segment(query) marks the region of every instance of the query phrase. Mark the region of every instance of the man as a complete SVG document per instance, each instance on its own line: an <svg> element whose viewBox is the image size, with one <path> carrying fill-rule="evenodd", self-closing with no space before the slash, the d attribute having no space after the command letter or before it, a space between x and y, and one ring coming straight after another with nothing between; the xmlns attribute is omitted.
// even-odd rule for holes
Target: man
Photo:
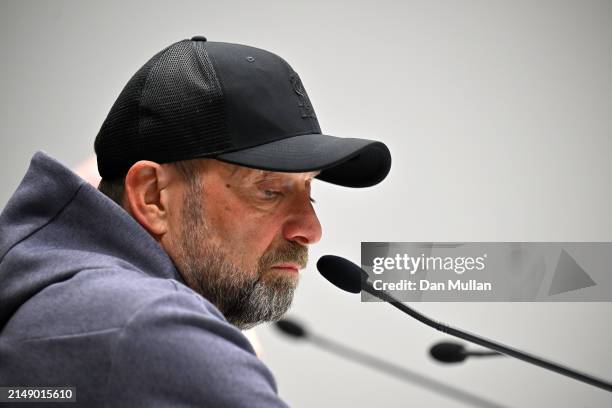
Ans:
<svg viewBox="0 0 612 408"><path fill-rule="evenodd" d="M271 372L255 357L252 347L239 330L279 318L289 309L300 271L306 266L308 247L321 239L321 227L312 206L311 187L314 178L351 187L368 187L383 180L390 169L390 154L384 143L322 135L313 108L297 74L278 55L244 45L210 42L200 36L174 43L151 58L127 83L103 124L95 142L99 172L102 177L98 191L44 153L35 154L29 170L0 217L0 386L76 387L76 401L84 406L141 406L282 407Z"/></svg>

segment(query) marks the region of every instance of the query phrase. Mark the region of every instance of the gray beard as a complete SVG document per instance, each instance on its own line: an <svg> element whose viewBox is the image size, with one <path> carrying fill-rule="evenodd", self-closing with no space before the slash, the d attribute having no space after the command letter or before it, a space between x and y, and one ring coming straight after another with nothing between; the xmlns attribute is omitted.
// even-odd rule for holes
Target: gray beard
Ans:
<svg viewBox="0 0 612 408"><path fill-rule="evenodd" d="M188 286L215 305L230 323L242 330L251 328L261 323L279 320L290 308L299 277L292 274L277 273L262 280L273 264L291 262L306 266L308 251L306 247L291 241L285 241L282 246L266 253L261 257L255 270L246 270L237 266L232 260L232 256L217 245L212 243L211 232L206 224L200 199L203 186L197 181L192 181L184 200L181 230L177 245L177 257L174 261Z"/></svg>

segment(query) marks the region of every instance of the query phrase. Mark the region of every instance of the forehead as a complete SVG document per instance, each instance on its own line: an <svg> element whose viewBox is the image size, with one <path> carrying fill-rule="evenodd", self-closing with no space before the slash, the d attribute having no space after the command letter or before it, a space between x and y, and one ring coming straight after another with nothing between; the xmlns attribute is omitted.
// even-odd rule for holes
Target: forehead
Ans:
<svg viewBox="0 0 612 408"><path fill-rule="evenodd" d="M235 180L254 181L269 179L310 179L316 177L321 171L304 172L300 173L279 172L256 169L224 162L213 160L215 162L213 166L218 168L224 176Z"/></svg>

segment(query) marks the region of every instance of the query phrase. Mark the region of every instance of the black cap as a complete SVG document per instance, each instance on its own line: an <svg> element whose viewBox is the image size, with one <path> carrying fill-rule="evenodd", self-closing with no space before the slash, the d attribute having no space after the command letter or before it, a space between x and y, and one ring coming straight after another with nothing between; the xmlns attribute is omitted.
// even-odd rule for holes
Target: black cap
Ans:
<svg viewBox="0 0 612 408"><path fill-rule="evenodd" d="M388 149L382 142L353 138L341 138L322 134L315 112L298 75L282 58L265 50L243 45L208 41L202 35L173 44L153 56L128 82L111 109L95 140L99 174L104 178L114 178L124 175L137 160L150 160L162 163L205 157L254 168L282 172L303 172L323 170L316 178L333 183L353 187L367 187L381 182L390 171L391 157Z"/></svg>

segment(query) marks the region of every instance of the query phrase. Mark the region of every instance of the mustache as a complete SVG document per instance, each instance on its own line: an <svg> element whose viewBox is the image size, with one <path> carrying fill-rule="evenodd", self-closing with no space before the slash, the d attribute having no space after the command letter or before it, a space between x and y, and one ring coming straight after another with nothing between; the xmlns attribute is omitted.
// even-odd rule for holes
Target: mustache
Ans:
<svg viewBox="0 0 612 408"><path fill-rule="evenodd" d="M293 241L285 241L282 245L264 254L260 260L259 264L260 270L264 270L269 269L272 265L280 263L295 263L299 265L300 269L304 269L306 267L308 260L308 247L297 243Z"/></svg>

